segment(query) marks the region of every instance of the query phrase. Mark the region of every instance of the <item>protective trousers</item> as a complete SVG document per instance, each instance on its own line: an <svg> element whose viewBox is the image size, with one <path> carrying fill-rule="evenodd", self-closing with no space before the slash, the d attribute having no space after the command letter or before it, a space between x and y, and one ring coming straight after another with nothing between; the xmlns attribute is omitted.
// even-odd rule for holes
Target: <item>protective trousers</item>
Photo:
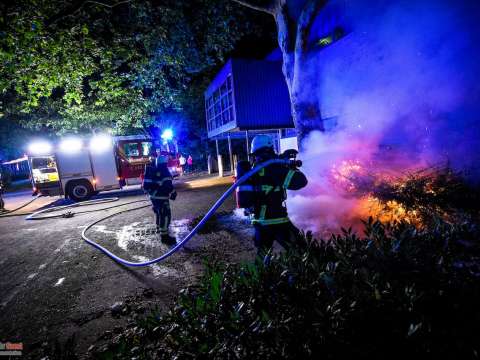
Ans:
<svg viewBox="0 0 480 360"><path fill-rule="evenodd" d="M257 249L257 255L261 257L265 256L267 252L271 249L275 240L284 248L287 250L294 246L304 246L304 241L299 230L289 221L281 224L265 225L255 224L254 226L255 232L254 243Z"/></svg>
<svg viewBox="0 0 480 360"><path fill-rule="evenodd" d="M169 200L151 199L153 207L156 217L156 222L157 228L162 236L164 235L168 235L168 231L171 220L171 212Z"/></svg>

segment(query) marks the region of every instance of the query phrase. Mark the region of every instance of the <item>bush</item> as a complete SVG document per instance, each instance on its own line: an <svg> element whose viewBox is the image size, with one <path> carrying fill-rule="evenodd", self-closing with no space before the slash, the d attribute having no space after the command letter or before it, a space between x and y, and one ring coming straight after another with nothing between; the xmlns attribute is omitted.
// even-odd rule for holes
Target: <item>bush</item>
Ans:
<svg viewBox="0 0 480 360"><path fill-rule="evenodd" d="M478 358L480 347L480 282L478 226L467 223L452 225L440 222L430 228L421 231L406 223L384 225L371 219L365 225L365 236L360 238L349 229L325 242L316 242L307 234L308 249L298 249L272 257L265 264L261 261L236 267L214 264L208 268L199 286L182 290L175 306L163 317L155 313L143 320L136 331L125 335L120 345L110 353L120 358L131 358L133 349L137 358L220 359L307 359L311 358L342 359L411 358L417 356L424 358Z"/></svg>
<svg viewBox="0 0 480 360"><path fill-rule="evenodd" d="M400 204L408 211L415 211L423 222L429 222L436 217L440 216L451 221L455 221L466 216L477 218L480 212L480 186L468 182L463 172L457 172L448 167L432 167L419 170L394 179L371 175L358 175L350 179L355 186L357 194L362 195L369 194L377 198L385 204L389 201L394 201Z"/></svg>

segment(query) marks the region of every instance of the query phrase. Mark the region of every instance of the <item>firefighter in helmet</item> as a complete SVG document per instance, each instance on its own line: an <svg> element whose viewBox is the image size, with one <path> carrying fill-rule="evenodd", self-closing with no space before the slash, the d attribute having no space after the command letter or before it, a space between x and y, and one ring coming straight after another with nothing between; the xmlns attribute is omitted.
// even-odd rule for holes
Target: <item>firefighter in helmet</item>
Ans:
<svg viewBox="0 0 480 360"><path fill-rule="evenodd" d="M156 220L157 231L159 231L163 243L171 245L176 243L176 239L169 235L169 226L171 219L170 200L175 200L177 194L173 186L172 177L167 166L168 157L160 154L155 154L157 155L150 164L146 166L143 182L143 189L149 194Z"/></svg>
<svg viewBox="0 0 480 360"><path fill-rule="evenodd" d="M258 255L263 257L273 245L275 240L283 247L287 249L294 245L301 245L300 231L293 225L288 216L285 204L286 196L286 190L299 190L307 185L307 180L304 174L295 167L282 164L274 163L262 169L237 189L237 199L242 198L246 200L244 207L249 207L253 216L252 223L255 229L255 236L254 241ZM267 135L258 135L252 140L251 151L254 166L271 159L278 157L275 152L272 138ZM239 162L237 172L244 173L246 169L239 169L243 166Z"/></svg>

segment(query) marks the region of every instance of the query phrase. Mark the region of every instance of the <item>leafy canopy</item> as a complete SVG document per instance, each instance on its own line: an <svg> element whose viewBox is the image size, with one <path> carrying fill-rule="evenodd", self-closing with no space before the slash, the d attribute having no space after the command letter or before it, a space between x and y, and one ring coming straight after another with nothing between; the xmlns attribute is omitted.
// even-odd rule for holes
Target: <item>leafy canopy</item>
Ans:
<svg viewBox="0 0 480 360"><path fill-rule="evenodd" d="M150 114L180 108L191 93L192 79L196 79L222 60L240 37L252 28L241 7L228 0L133 0L129 1L21 0L10 4L0 3L0 109L1 121L18 118L29 127L51 129L57 132L76 131L87 131L97 128L111 128L115 132L124 132L128 129L147 127L152 121Z"/></svg>

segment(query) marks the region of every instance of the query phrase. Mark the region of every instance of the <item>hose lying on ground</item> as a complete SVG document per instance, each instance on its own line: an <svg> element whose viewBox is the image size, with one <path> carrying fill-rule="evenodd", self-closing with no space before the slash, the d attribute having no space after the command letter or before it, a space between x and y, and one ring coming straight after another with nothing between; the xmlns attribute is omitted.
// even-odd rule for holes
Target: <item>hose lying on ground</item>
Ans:
<svg viewBox="0 0 480 360"><path fill-rule="evenodd" d="M13 213L29 205L43 195L38 195L31 200L14 209L10 210L5 210L2 212L0 212L0 218L5 217L23 216L25 215L32 214L30 211L29 213L13 214Z"/></svg>
<svg viewBox="0 0 480 360"><path fill-rule="evenodd" d="M96 248L112 259L121 264L126 266L137 267L147 266L161 261L167 258L176 252L187 243L208 220L223 203L232 193L237 187L263 168L272 164L278 163L285 164L289 164L291 160L285 159L272 159L256 166L238 179L215 203L201 220L190 232L184 239L179 242L166 253L159 257L148 261L140 262L133 262L122 258L114 254L107 249L86 236L87 231L94 226L99 223L122 213L137 210L151 205L145 205L138 207L126 209L99 219L86 226L82 232L82 238L90 245ZM50 212L81 206L115 201L119 198L105 198L107 199L95 200L69 205L54 207L38 211L28 216L26 220L39 220L62 217L70 217L63 214L51 215L38 217L38 215ZM98 211L134 203L143 202L147 200L139 200L110 207L74 213L74 214Z"/></svg>
<svg viewBox="0 0 480 360"><path fill-rule="evenodd" d="M167 258L176 252L187 243L208 220L223 203L232 193L237 187L263 168L272 164L277 163L288 164L291 160L281 159L271 159L255 167L241 177L220 197L202 219L190 232L184 239L179 242L166 253L159 257L148 261L140 262L133 262L117 256L102 246L87 237L86 234L89 229L102 221L122 213L139 209L147 206L145 206L124 210L100 219L88 225L82 232L82 237L86 242L99 250L117 262L126 266L137 267L147 266L161 261Z"/></svg>
<svg viewBox="0 0 480 360"><path fill-rule="evenodd" d="M141 200L137 200L116 205L98 209L94 209L90 210L80 211L73 213L69 211L58 214L49 215L43 216L38 216L40 215L58 211L61 210L65 210L83 206L96 205L106 203L115 202L120 199L117 197L110 197L112 198L107 198L91 200L71 204L52 207L37 211L32 213L26 217L26 220L42 220L54 218L67 218L72 217L77 214L89 213L118 207L130 204L149 201L148 199ZM150 205L146 205L145 207Z"/></svg>

